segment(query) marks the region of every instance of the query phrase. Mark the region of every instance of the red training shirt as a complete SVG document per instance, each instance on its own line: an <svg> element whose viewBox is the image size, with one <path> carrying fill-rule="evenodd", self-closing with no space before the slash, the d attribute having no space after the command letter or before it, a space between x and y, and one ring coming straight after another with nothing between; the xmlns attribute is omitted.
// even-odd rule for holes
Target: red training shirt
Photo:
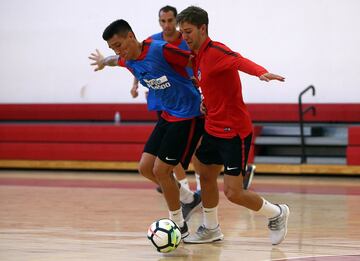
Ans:
<svg viewBox="0 0 360 261"><path fill-rule="evenodd" d="M243 138L249 135L252 131L252 126L251 119L246 106L243 100L241 83L238 71L241 71L251 75L258 76L268 72L266 69L243 57L238 53L234 52L222 43L214 42L208 37L200 48L198 53L195 58L194 70L198 79L204 97L203 101L208 113L205 117L205 130L211 135L222 138L232 138L238 135Z"/></svg>

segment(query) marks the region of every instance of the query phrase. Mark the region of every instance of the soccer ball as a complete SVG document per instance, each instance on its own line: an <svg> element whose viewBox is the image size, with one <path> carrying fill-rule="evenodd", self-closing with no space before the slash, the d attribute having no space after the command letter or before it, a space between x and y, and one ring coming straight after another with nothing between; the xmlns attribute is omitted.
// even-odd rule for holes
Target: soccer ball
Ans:
<svg viewBox="0 0 360 261"><path fill-rule="evenodd" d="M181 233L179 228L172 220L165 218L154 221L149 227L147 234L148 239L150 240L157 250L159 252L165 253L170 252L176 249L180 243L181 239Z"/></svg>

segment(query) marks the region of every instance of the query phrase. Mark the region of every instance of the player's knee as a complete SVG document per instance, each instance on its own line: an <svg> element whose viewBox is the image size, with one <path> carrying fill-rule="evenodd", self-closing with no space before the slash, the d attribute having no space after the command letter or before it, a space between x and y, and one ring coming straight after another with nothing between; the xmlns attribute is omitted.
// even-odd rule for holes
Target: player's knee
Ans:
<svg viewBox="0 0 360 261"><path fill-rule="evenodd" d="M173 170L174 166L170 165L161 164L157 164L156 161L152 169L152 172L158 181L160 182L163 180L168 180L169 178L174 179L173 172Z"/></svg>
<svg viewBox="0 0 360 261"><path fill-rule="evenodd" d="M155 164L152 169L152 172L157 179L158 180L162 180L165 175L164 174L165 170L160 166L156 164Z"/></svg>
<svg viewBox="0 0 360 261"><path fill-rule="evenodd" d="M152 170L153 166L140 161L138 169L140 174L145 177L147 178L151 176L152 176Z"/></svg>
<svg viewBox="0 0 360 261"><path fill-rule="evenodd" d="M224 191L224 193L227 199L231 202L239 204L240 203L241 205L241 200L243 197L241 196L242 192L242 189L234 188L236 187L225 186Z"/></svg>
<svg viewBox="0 0 360 261"><path fill-rule="evenodd" d="M157 179L159 178L160 174L159 168L155 166L153 166L152 171L152 172Z"/></svg>

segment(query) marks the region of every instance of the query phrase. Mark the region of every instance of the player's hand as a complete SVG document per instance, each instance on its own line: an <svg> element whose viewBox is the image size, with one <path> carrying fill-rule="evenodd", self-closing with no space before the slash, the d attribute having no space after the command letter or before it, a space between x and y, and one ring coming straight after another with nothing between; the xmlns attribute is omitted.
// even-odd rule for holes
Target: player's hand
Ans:
<svg viewBox="0 0 360 261"><path fill-rule="evenodd" d="M285 80L285 78L281 76L274 74L270 73L266 73L262 75L259 78L260 80L268 82L272 80L276 80L284 82Z"/></svg>
<svg viewBox="0 0 360 261"><path fill-rule="evenodd" d="M205 115L207 114L207 110L205 105L203 101L200 103L200 112Z"/></svg>
<svg viewBox="0 0 360 261"><path fill-rule="evenodd" d="M130 91L130 92L133 98L134 98L138 97L139 93L138 92L138 84L133 83L135 84L133 86Z"/></svg>
<svg viewBox="0 0 360 261"><path fill-rule="evenodd" d="M95 62L91 63L92 66L96 66L95 67L94 71L98 71L103 69L105 66L104 61L104 57L97 48L96 51L96 53L91 53L89 57L87 57Z"/></svg>

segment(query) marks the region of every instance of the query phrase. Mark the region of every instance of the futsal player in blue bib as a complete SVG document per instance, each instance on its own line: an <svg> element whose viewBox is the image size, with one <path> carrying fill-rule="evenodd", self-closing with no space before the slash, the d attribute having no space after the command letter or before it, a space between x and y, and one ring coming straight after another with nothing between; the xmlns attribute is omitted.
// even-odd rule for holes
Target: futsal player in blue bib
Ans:
<svg viewBox="0 0 360 261"><path fill-rule="evenodd" d="M125 67L146 87L153 92L157 102L158 109L162 110L162 114L146 144L139 163L139 171L145 177L160 185L168 206L170 219L177 223L181 230L183 239L189 234L186 222L183 215L179 197L179 189L183 190L179 187L172 174L173 168L180 162L186 170L196 146L203 132L203 122L196 119L200 116L200 105L201 99L199 91L194 86L189 76L186 68L191 60L191 53L163 41L154 40L150 38L142 42L138 41L129 24L123 20L117 20L110 24L103 33L103 38L117 55L104 58L98 50L88 58L94 60L95 71L101 70L106 66L117 66ZM193 206L195 208L200 206L200 202Z"/></svg>

